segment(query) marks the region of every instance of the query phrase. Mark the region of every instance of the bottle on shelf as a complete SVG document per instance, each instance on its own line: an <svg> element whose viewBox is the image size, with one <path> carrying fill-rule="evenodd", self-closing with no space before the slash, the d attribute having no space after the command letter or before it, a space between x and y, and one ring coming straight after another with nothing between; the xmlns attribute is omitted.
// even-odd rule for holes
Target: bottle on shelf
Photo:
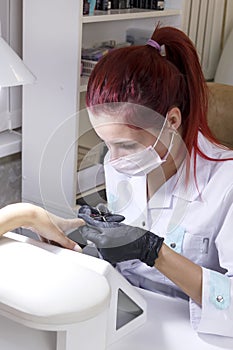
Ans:
<svg viewBox="0 0 233 350"><path fill-rule="evenodd" d="M89 11L90 5L88 0L83 0L83 15L88 15L89 13Z"/></svg>
<svg viewBox="0 0 233 350"><path fill-rule="evenodd" d="M83 15L94 15L94 11L96 6L96 0L83 0Z"/></svg>
<svg viewBox="0 0 233 350"><path fill-rule="evenodd" d="M136 8L146 9L157 10L164 10L164 0L134 0L134 5L132 5Z"/></svg>
<svg viewBox="0 0 233 350"><path fill-rule="evenodd" d="M111 9L119 9L119 0L111 0Z"/></svg>
<svg viewBox="0 0 233 350"><path fill-rule="evenodd" d="M112 9L125 9L136 8L154 10L164 10L165 6L165 1L163 0L96 0L96 10L106 11ZM86 0L89 1L91 0Z"/></svg>
<svg viewBox="0 0 233 350"><path fill-rule="evenodd" d="M96 3L96 8L97 10L106 11L110 9L111 7L111 1L107 0L97 0Z"/></svg>

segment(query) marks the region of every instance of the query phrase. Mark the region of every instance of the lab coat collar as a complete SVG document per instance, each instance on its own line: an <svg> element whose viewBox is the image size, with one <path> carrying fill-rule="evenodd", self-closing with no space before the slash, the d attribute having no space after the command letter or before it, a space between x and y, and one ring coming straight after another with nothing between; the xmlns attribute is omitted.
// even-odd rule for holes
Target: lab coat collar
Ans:
<svg viewBox="0 0 233 350"><path fill-rule="evenodd" d="M159 189L151 199L149 203L149 209L158 208L169 208L172 206L173 196L177 197L189 202L196 200L201 200L201 194L206 185L208 181L211 169L211 162L205 160L197 154L196 163L196 182L194 175L194 156L192 152L190 163L190 170L189 181L186 186L186 172L187 160L184 160L177 172ZM212 151L216 148L199 132L198 139L198 144L200 148L204 153L209 155L210 157L213 156Z"/></svg>

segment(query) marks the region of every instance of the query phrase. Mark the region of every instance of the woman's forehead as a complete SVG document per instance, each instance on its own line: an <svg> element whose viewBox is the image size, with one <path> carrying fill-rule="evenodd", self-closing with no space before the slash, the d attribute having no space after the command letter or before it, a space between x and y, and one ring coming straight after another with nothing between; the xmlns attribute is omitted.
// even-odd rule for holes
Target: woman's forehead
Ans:
<svg viewBox="0 0 233 350"><path fill-rule="evenodd" d="M95 127L95 130L99 137L107 143L121 143L129 141L133 141L137 142L142 143L145 139L154 138L154 134L151 133L146 130L137 128L137 129L133 128L126 124L118 123L107 123L105 124L99 125Z"/></svg>
<svg viewBox="0 0 233 350"><path fill-rule="evenodd" d="M93 127L100 138L106 142L113 142L111 141L117 142L121 140L133 140L141 143L146 138L155 140L153 139L158 136L160 131L164 123L165 119L163 117L160 123L156 123L155 126L149 127L138 126L138 122L136 125L128 121L124 120L124 118L116 118L115 116L109 115L105 113L101 113L100 115L96 115L91 112L89 114L90 121Z"/></svg>
<svg viewBox="0 0 233 350"><path fill-rule="evenodd" d="M126 102L122 103L111 103L93 106L88 108L88 112L90 120L93 126L96 127L107 123L116 124L128 125L132 128L138 128L147 130L153 128L159 129L163 126L165 118L161 115L155 111L148 108L144 106Z"/></svg>

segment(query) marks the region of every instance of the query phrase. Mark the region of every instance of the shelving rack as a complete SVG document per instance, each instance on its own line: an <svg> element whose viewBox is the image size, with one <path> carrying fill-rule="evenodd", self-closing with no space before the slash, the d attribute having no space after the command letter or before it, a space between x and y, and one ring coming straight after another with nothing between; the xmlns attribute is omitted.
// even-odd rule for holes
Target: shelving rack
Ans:
<svg viewBox="0 0 233 350"><path fill-rule="evenodd" d="M181 11L177 9L168 9L160 11L148 10L134 8L132 9L121 9L117 10L99 11L95 11L95 14L90 16L86 15L82 17L82 23L88 23L114 21L124 20L131 19L152 18L159 17L175 16L180 15Z"/></svg>

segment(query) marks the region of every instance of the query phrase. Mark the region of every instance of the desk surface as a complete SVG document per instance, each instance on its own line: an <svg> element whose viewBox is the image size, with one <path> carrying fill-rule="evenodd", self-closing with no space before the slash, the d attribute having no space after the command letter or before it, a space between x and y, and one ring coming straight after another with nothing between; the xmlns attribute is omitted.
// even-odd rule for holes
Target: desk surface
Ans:
<svg viewBox="0 0 233 350"><path fill-rule="evenodd" d="M160 295L144 290L139 290L148 302L148 319L145 324L123 338L119 341L111 345L107 350L127 350L131 349L136 350L140 350L144 349L149 350L188 350L198 350L196 349L204 350L233 349L233 338L224 337L197 333L193 330L190 324L188 302L183 300Z"/></svg>
<svg viewBox="0 0 233 350"><path fill-rule="evenodd" d="M114 343L107 347L107 350L165 350L193 350L204 350L233 349L233 338L197 333L191 328L189 317L189 307L187 301L173 298L161 295L137 288L147 302L147 320L144 324ZM30 241L27 237L17 235L17 240L25 242ZM60 248L53 246L49 246L49 250L61 250ZM15 239L15 234L10 233L5 236ZM19 344L17 344L17 350L20 349ZM46 350L48 348L44 347L42 348ZM3 328L2 323L0 329ZM1 344L0 349L2 349Z"/></svg>

